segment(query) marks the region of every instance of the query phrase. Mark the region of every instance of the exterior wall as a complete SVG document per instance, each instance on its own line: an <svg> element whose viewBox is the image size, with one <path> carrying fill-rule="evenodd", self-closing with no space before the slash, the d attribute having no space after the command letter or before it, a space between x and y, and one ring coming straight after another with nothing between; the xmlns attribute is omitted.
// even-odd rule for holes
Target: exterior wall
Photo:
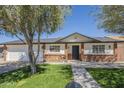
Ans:
<svg viewBox="0 0 124 93"><path fill-rule="evenodd" d="M82 61L89 62L113 62L117 61L117 56L115 55L84 55L82 59Z"/></svg>
<svg viewBox="0 0 124 93"><path fill-rule="evenodd" d="M117 54L118 61L124 61L124 43L118 43L117 47L117 51L118 55Z"/></svg>
<svg viewBox="0 0 124 93"><path fill-rule="evenodd" d="M0 54L0 62L6 62L6 53L7 47L4 45L0 45L0 48L4 49L3 50Z"/></svg>
<svg viewBox="0 0 124 93"><path fill-rule="evenodd" d="M65 45L66 44L46 44L45 47L45 52L44 53L45 57L45 61L52 62L64 61L66 58ZM60 52L50 52L50 46L60 46Z"/></svg>
<svg viewBox="0 0 124 93"><path fill-rule="evenodd" d="M115 43L112 44L112 43L110 44L109 42L107 45L111 45L111 46L114 46L112 47L112 50L109 51L108 54L107 53L103 55L103 54L95 55L95 54L83 54L84 51L82 53L81 57L83 58L81 60L86 62L115 62L115 61L118 61L117 55L118 55L118 51L117 51L117 44ZM88 46L87 46L88 47ZM83 50L84 50L84 49Z"/></svg>
<svg viewBox="0 0 124 93"><path fill-rule="evenodd" d="M41 50L40 55L38 59L39 61L43 61L44 58L45 60L46 61L51 62L55 62L68 60L72 60L72 46L75 45L79 45L79 50L80 60L87 62L111 62L120 61L124 61L124 43L98 43L100 44L104 44L106 45L106 49L107 53L105 54L98 54L100 55L92 54L87 54L85 51L85 49L91 49L91 46L90 45L95 44L97 43L89 43L89 46L88 43L74 43L69 44L65 43L67 44L47 44L41 45ZM7 61L28 61L27 55L28 55L27 49L27 45L6 45L8 46L4 46L5 51L4 56L4 60ZM50 52L49 49L50 45L58 45L56 46L60 45L60 52ZM38 46L34 45L34 51L38 52L36 47ZM111 49L108 51L107 45L108 46L111 45ZM21 55L23 59L20 59ZM44 45L44 49L43 47Z"/></svg>
<svg viewBox="0 0 124 93"><path fill-rule="evenodd" d="M53 62L63 61L68 60L72 60L72 46L75 45L79 45L79 50L80 60L88 62L111 62L120 61L124 61L123 54L124 56L124 44L120 43L121 44L113 43L88 43L90 44L86 43L88 44L82 43L75 43L71 44L46 44L45 47L45 57L44 57L46 61ZM84 48L88 49L89 47L91 50L91 46L89 45L94 45L96 44L100 44L98 45L104 44L105 46L105 48L106 54L97 55L95 54L87 54L83 53L85 52L85 50ZM51 52L49 50L50 45L60 45L60 52L57 53ZM108 49L108 46L111 46L111 49Z"/></svg>
<svg viewBox="0 0 124 93"><path fill-rule="evenodd" d="M60 54L54 55L56 54L49 55L51 54L45 54L45 61L50 62L61 62L65 60L65 55Z"/></svg>
<svg viewBox="0 0 124 93"><path fill-rule="evenodd" d="M26 45L7 45L6 59L7 62L20 61L29 61L28 58L28 46ZM42 61L43 59L43 53L41 48L39 56L38 61ZM37 51L37 45L34 45L33 50L34 48L35 54Z"/></svg>

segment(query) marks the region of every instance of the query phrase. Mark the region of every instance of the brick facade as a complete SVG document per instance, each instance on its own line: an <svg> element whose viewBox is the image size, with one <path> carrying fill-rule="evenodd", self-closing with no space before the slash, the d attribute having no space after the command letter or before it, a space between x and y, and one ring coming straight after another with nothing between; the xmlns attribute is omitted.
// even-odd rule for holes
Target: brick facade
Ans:
<svg viewBox="0 0 124 93"><path fill-rule="evenodd" d="M124 43L119 43L118 42L116 51L117 55L118 61L124 61Z"/></svg>
<svg viewBox="0 0 124 93"><path fill-rule="evenodd" d="M80 60L83 61L84 55L83 56L84 52L84 44L82 42L81 47L81 51L80 56Z"/></svg>
<svg viewBox="0 0 124 93"><path fill-rule="evenodd" d="M124 61L124 44L121 43L121 44L114 43L114 49L113 47L114 51L114 54L112 55L91 55L89 54L85 55L84 52L84 45L82 42L80 49L79 48L80 52L79 51L80 55L79 53L79 59L80 61L91 62L111 62L120 61ZM56 55L58 54L54 55L56 54L49 54L45 55L45 60L48 61L56 61L57 63L57 61L72 60L72 54L68 52L68 48L66 43L65 45L65 55L60 55L62 54L58 55L60 54Z"/></svg>
<svg viewBox="0 0 124 93"><path fill-rule="evenodd" d="M82 59L82 61L89 62L113 62L117 61L117 56L115 55L84 55Z"/></svg>
<svg viewBox="0 0 124 93"><path fill-rule="evenodd" d="M68 60L72 60L72 54L70 53L68 53Z"/></svg>
<svg viewBox="0 0 124 93"><path fill-rule="evenodd" d="M64 55L58 55L60 54L56 55L54 54L50 55L48 54L46 55L45 53L45 61L48 62L60 62L65 60L66 58L66 56Z"/></svg>

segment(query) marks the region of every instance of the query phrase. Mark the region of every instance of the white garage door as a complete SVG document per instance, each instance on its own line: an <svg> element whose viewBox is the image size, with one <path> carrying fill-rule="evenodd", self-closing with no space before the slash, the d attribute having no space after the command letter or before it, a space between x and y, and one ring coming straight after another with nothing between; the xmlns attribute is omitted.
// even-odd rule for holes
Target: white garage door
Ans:
<svg viewBox="0 0 124 93"><path fill-rule="evenodd" d="M14 61L29 61L27 49L27 46L26 45L20 46L16 46L16 49L14 45L10 46L8 48L7 58L7 61L13 62ZM38 61L43 61L43 54L42 50L40 50L39 57L38 56ZM34 49L34 51L38 50L36 49ZM36 47L35 46L35 48L36 48ZM37 52L35 52L35 53L36 53Z"/></svg>
<svg viewBox="0 0 124 93"><path fill-rule="evenodd" d="M7 55L7 61L29 61L28 54L24 52L8 52ZM39 61L43 61L43 55L40 51L39 56L37 60Z"/></svg>

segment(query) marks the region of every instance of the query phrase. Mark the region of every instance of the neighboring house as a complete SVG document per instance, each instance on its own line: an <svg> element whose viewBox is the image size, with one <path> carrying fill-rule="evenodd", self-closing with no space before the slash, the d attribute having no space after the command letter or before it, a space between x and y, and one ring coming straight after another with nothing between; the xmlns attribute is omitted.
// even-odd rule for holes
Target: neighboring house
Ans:
<svg viewBox="0 0 124 93"><path fill-rule="evenodd" d="M38 61L42 61L44 60L50 62L60 62L68 60L79 60L87 62L123 62L124 60L124 40L113 39L109 37L98 37L92 38L78 33L74 33L72 34L67 36L63 38L56 38L42 39L41 41L40 54L38 60ZM1 47L3 50L3 56L5 62L24 61L28 61L27 49L27 45L25 44L20 41L10 41L12 42L1 43ZM37 40L34 40L34 48L35 54L37 51Z"/></svg>

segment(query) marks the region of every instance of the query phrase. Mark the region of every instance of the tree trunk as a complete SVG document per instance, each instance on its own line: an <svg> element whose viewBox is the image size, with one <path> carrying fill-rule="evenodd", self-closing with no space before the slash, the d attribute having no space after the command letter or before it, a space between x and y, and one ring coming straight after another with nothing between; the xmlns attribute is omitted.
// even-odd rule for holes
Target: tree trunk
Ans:
<svg viewBox="0 0 124 93"><path fill-rule="evenodd" d="M28 52L29 60L31 71L32 74L35 74L36 72L36 63L35 65L36 61L35 63L35 57L33 49L33 44L28 44Z"/></svg>
<svg viewBox="0 0 124 93"><path fill-rule="evenodd" d="M33 73L34 75L37 71L36 70L36 65L31 63L30 66L32 75Z"/></svg>
<svg viewBox="0 0 124 93"><path fill-rule="evenodd" d="M37 51L37 55L35 57L35 62L36 62L39 56L40 50L40 38L41 34L39 30L38 37L38 42Z"/></svg>

